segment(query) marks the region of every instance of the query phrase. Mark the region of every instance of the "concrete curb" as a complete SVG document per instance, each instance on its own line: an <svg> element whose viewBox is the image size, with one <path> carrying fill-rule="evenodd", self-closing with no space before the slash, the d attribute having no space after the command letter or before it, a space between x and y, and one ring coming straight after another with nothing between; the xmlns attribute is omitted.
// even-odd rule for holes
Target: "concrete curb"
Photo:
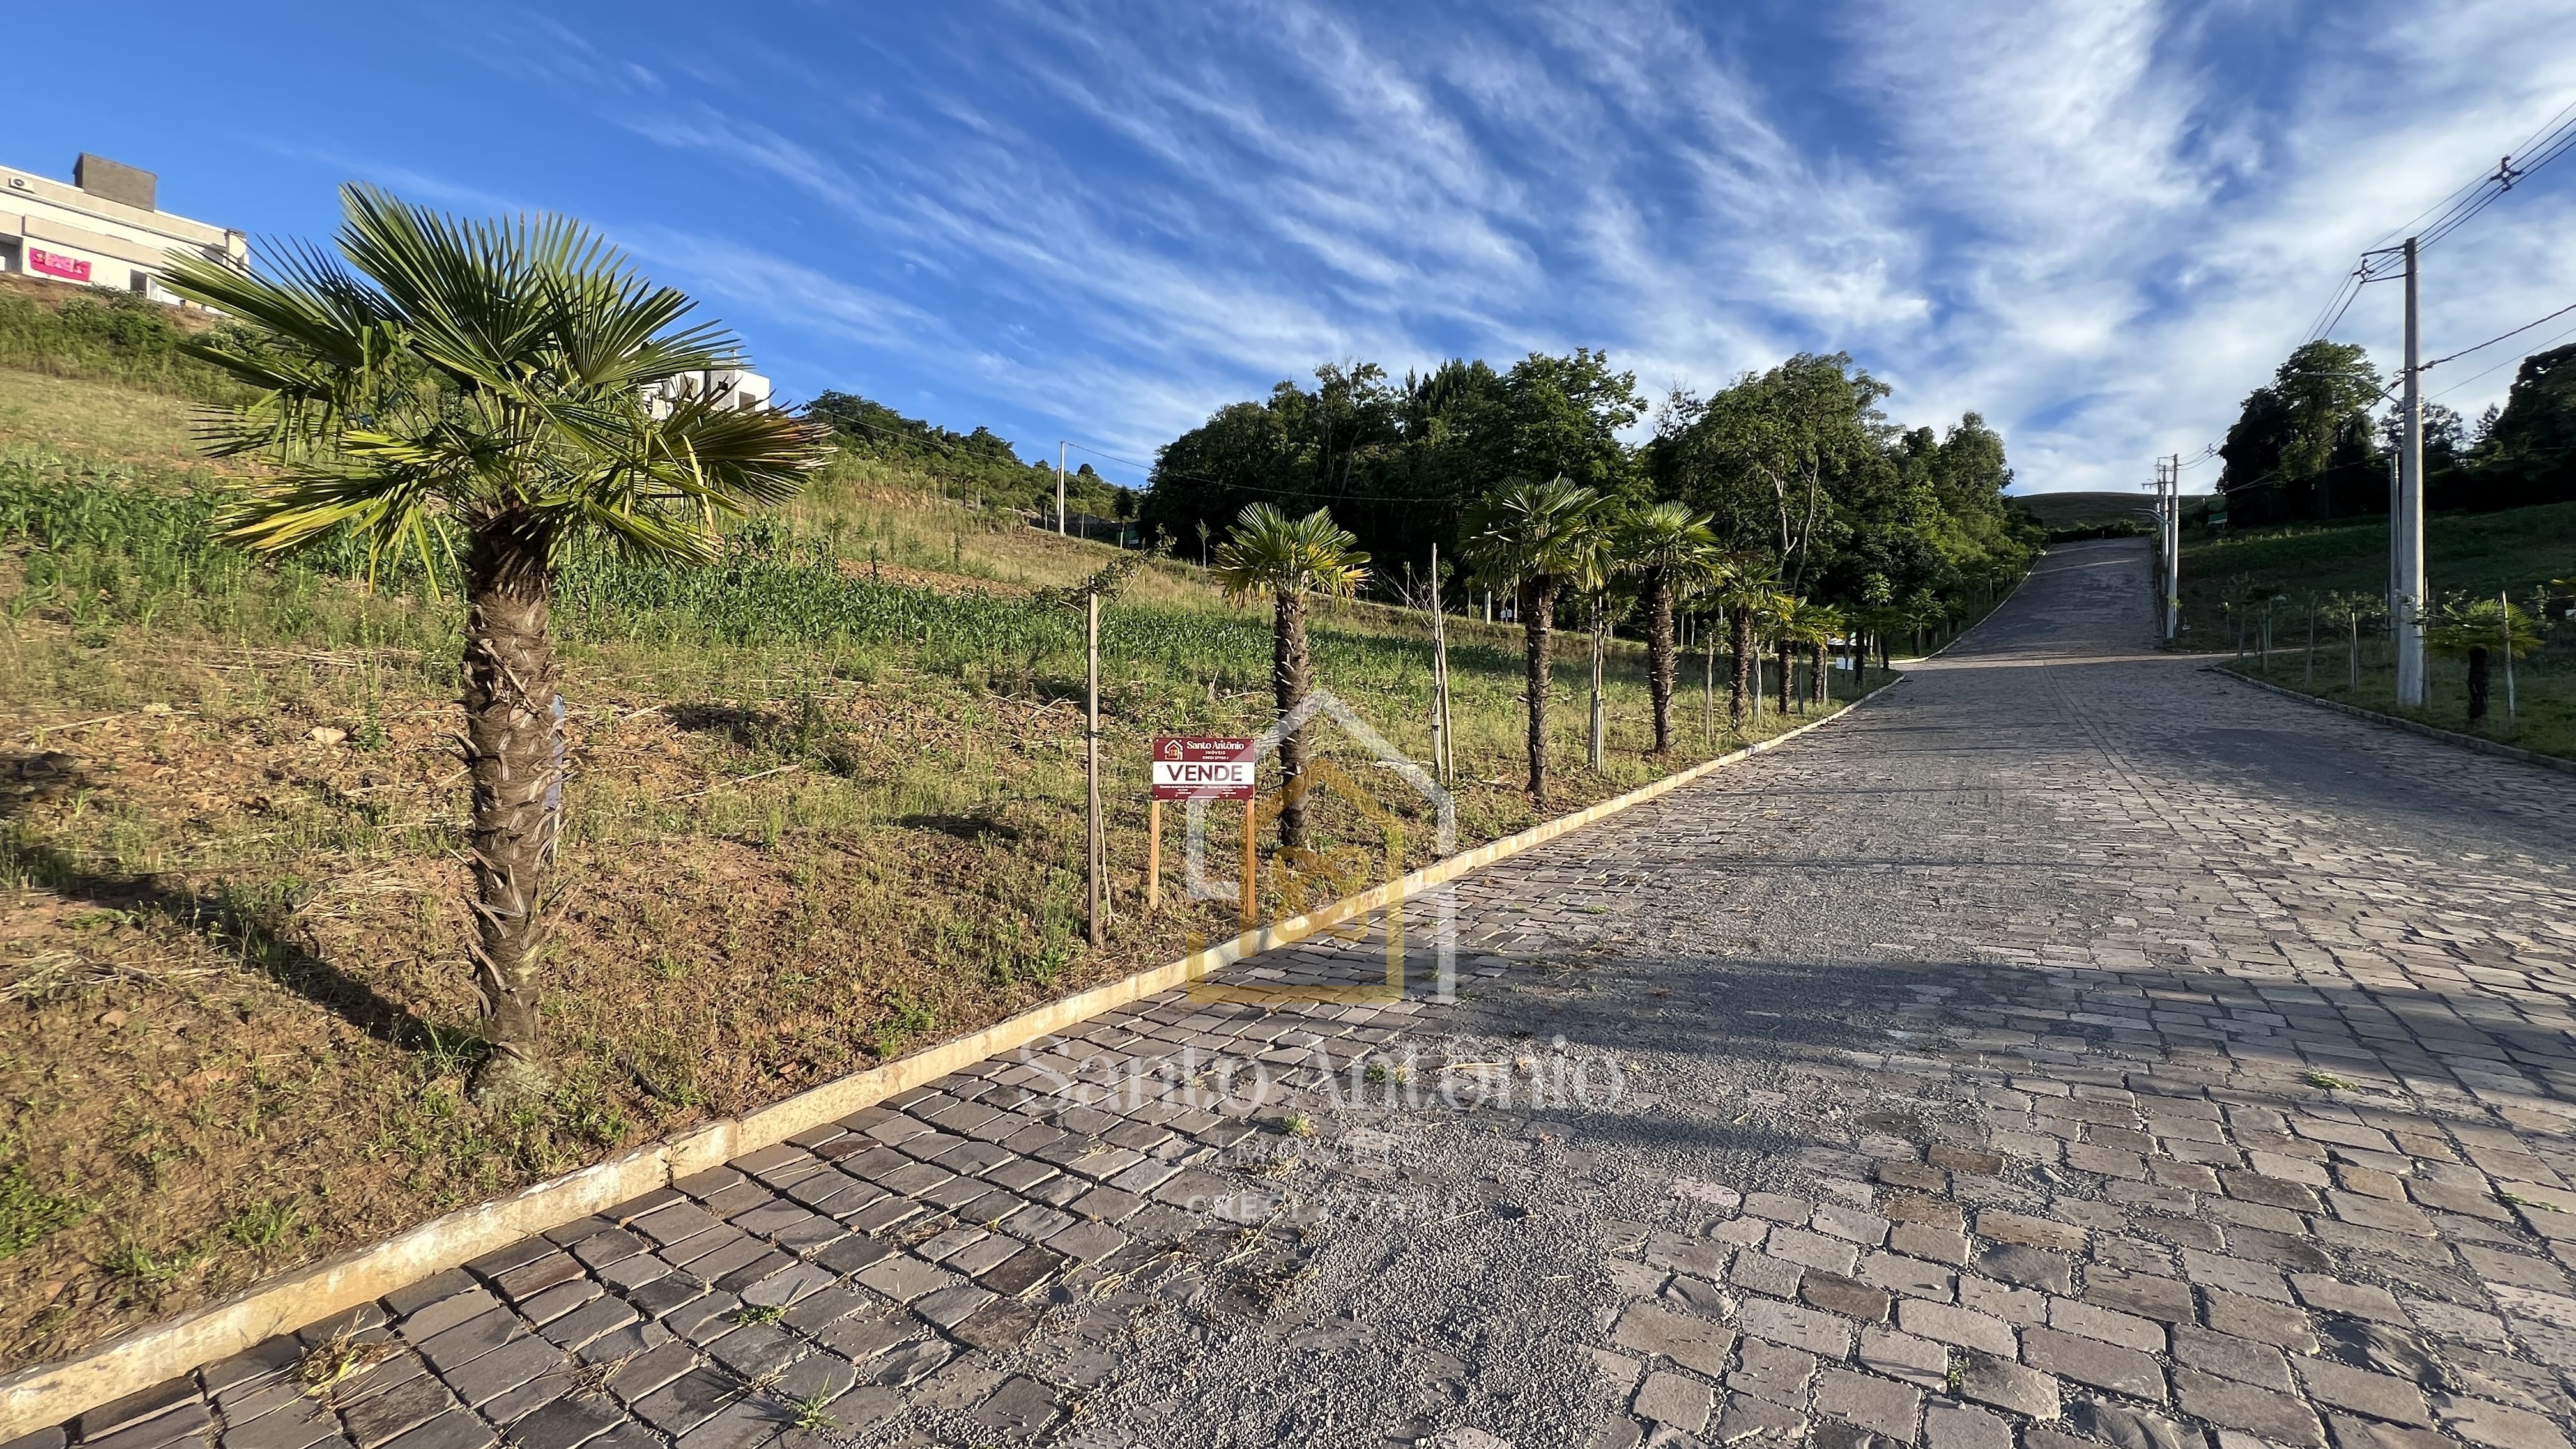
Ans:
<svg viewBox="0 0 2576 1449"><path fill-rule="evenodd" d="M1169 963L1006 1019L978 1032L817 1087L736 1118L721 1120L340 1254L165 1323L146 1326L66 1361L30 1367L0 1379L0 1444L64 1422L97 1405L152 1387L536 1234L609 1208L881 1101L1138 999L1186 984L1247 956L1300 942L1343 923L1641 804L1828 724L1904 681L1901 675L1811 722L1588 807L1427 866L1404 877Z"/></svg>
<svg viewBox="0 0 2576 1449"><path fill-rule="evenodd" d="M2237 672L2221 664L2208 664L2200 667L2208 672L2300 702L2481 753L2576 775L2576 761L2517 747L2308 694Z"/></svg>

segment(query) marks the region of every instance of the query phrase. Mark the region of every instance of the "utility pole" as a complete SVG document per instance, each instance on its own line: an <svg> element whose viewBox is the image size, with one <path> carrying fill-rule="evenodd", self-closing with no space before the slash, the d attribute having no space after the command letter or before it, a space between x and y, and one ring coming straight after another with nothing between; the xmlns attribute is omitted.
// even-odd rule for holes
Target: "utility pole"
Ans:
<svg viewBox="0 0 2576 1449"><path fill-rule="evenodd" d="M2426 702L2423 620L2427 599L2424 571L2418 275L2418 240L2410 236L2404 243L2404 425L2400 459L2400 513L2391 526L2399 531L2396 590L2401 617L2396 620L2397 695L2401 704L2421 708Z"/></svg>
<svg viewBox="0 0 2576 1449"><path fill-rule="evenodd" d="M2166 603L2165 636L2169 644L2179 636L2180 458L2178 453L2169 457L2166 470L2169 485L2166 524L2166 567L2164 592Z"/></svg>
<svg viewBox="0 0 2576 1449"><path fill-rule="evenodd" d="M1063 537L1067 533L1066 520L1066 498L1065 467L1067 443L1060 439L1059 462L1056 472L1057 490L1057 518L1059 535Z"/></svg>

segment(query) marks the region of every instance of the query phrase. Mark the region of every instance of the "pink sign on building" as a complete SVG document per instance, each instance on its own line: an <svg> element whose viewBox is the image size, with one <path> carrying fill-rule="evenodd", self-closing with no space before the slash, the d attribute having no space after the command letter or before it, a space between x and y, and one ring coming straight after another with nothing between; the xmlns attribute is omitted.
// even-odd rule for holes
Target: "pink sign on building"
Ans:
<svg viewBox="0 0 2576 1449"><path fill-rule="evenodd" d="M27 269L31 272L77 282L89 282L92 276L92 263L88 260L69 257L30 246L25 253Z"/></svg>

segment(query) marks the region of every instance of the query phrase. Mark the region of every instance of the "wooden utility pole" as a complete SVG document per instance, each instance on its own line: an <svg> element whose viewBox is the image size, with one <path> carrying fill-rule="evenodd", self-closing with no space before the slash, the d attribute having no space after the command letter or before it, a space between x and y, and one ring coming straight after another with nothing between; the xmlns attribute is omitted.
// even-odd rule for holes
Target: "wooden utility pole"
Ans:
<svg viewBox="0 0 2576 1449"><path fill-rule="evenodd" d="M1059 462L1056 470L1057 492L1057 517L1059 536L1067 534L1065 468L1067 443L1060 439Z"/></svg>

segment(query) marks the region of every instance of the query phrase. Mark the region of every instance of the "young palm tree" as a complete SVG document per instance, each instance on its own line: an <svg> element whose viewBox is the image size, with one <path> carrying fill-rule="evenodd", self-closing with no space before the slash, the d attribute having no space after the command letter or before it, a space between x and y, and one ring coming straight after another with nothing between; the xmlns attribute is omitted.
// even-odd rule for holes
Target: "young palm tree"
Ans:
<svg viewBox="0 0 2576 1449"><path fill-rule="evenodd" d="M1546 727L1554 608L1561 589L1589 573L1602 545L1599 494L1560 476L1546 483L1523 480L1510 481L1472 506L1467 515L1465 549L1468 562L1491 584L1516 590L1518 612L1524 628L1529 792L1535 805L1546 806Z"/></svg>
<svg viewBox="0 0 2576 1449"><path fill-rule="evenodd" d="M1728 613L1732 651L1729 712L1730 728L1740 732L1748 712L1748 702L1758 708L1756 634L1760 620L1777 599L1779 579L1775 565L1766 558L1742 557L1730 561L1712 588L1713 600Z"/></svg>
<svg viewBox="0 0 2576 1449"><path fill-rule="evenodd" d="M1656 754L1671 749L1671 713L1677 673L1677 657L1674 641L1674 612L1677 601L1709 578L1717 567L1718 545L1706 515L1695 514L1681 502L1661 502L1627 516L1618 529L1616 547L1620 566L1637 576L1645 605Z"/></svg>
<svg viewBox="0 0 2576 1449"><path fill-rule="evenodd" d="M1802 606L1798 619L1801 641L1806 646L1809 657L1809 702L1820 707L1829 701L1829 685L1827 673L1827 652L1834 636L1847 630L1847 620L1839 610L1827 605L1807 604Z"/></svg>
<svg viewBox="0 0 2576 1449"><path fill-rule="evenodd" d="M1274 605L1274 690L1277 708L1283 718L1305 701L1312 687L1305 602L1310 594L1333 596L1352 594L1366 579L1369 556L1357 548L1357 537L1337 526L1324 508L1294 520L1269 503L1247 505L1229 536L1215 551L1213 573L1231 599L1269 593ZM1281 739L1280 756L1285 783L1279 820L1282 847L1301 850L1305 844L1304 779L1308 756L1303 731L1293 731Z"/></svg>
<svg viewBox="0 0 2576 1449"><path fill-rule="evenodd" d="M680 325L692 301L635 274L623 256L574 221L553 217L459 223L367 187L345 187L337 256L311 246L283 251L263 273L175 255L171 289L241 320L247 332L209 335L188 348L260 390L254 403L207 419L205 445L218 456L269 451L278 465L227 516L227 537L256 551L286 551L345 529L365 536L374 563L415 558L433 581L463 535L465 744L471 776L476 980L490 1055L474 1079L475 1100L499 1106L543 1092L549 1080L537 1019L541 919L558 830L563 763L550 606L555 566L583 543L687 563L717 556L719 518L792 497L823 456L820 432L780 410L712 397L657 398L669 379L742 364L738 342L715 324Z"/></svg>
<svg viewBox="0 0 2576 1449"><path fill-rule="evenodd" d="M2425 650L2434 657L2466 661L2466 719L2473 727L2483 722L2489 712L2491 662L2499 653L2509 660L2529 656L2542 642L2538 627L2525 611L2502 597L2469 599L2454 595L2435 616L2424 633Z"/></svg>

